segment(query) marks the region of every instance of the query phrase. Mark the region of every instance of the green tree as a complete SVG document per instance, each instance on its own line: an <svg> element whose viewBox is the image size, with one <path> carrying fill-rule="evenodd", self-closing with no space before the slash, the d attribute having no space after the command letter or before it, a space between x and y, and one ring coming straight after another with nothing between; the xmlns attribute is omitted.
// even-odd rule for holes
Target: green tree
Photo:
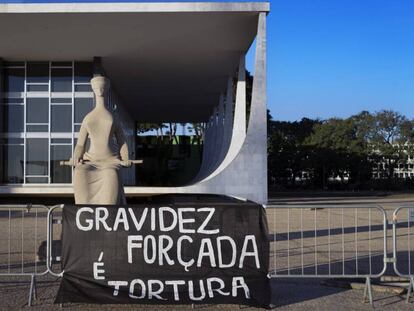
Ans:
<svg viewBox="0 0 414 311"><path fill-rule="evenodd" d="M295 178L300 176L301 172L310 170L309 163L309 156L310 148L303 143L312 132L312 127L320 121L304 118L300 121L291 122L277 121L272 121L269 113L268 115L269 120L268 125L268 162L269 176L272 181L284 185L282 186L294 185Z"/></svg>
<svg viewBox="0 0 414 311"><path fill-rule="evenodd" d="M401 140L405 142L407 147L407 151L410 155L414 155L414 120L406 120L402 122L401 127Z"/></svg>
<svg viewBox="0 0 414 311"><path fill-rule="evenodd" d="M397 112L390 110L383 110L378 112L374 116L374 125L372 128L371 133L369 138L371 147L372 145L373 154L377 161L382 161L386 162L387 174L389 180L393 179L395 167L399 164L399 160L404 159L407 155L403 148L412 135L407 129L409 122L406 117Z"/></svg>
<svg viewBox="0 0 414 311"><path fill-rule="evenodd" d="M272 120L269 113L268 132L269 176L278 183L284 185L292 184L293 179L303 171L312 173L314 185L326 189L328 185L328 177L333 176L339 176L343 179L349 174L349 183L354 189L369 185L371 187L376 184L368 183L372 177L374 165L384 169L384 163L388 178L387 187L393 182L395 168L400 164L405 164L408 155L414 155L414 120L409 120L399 113L391 110L384 110L374 113L365 111L346 119L333 118L323 121L303 119L299 122L284 122ZM377 186L381 186L381 181L376 181Z"/></svg>
<svg viewBox="0 0 414 311"><path fill-rule="evenodd" d="M358 135L358 131L357 124L353 118L344 119L332 118L314 126L312 135L307 139L306 143L312 147L312 165L315 170L315 181L317 185L322 186L325 190L327 187L327 181L330 176L338 176L343 180L348 173L351 181L357 183L366 178L366 174L361 175L361 168L368 165L366 142L362 137Z"/></svg>

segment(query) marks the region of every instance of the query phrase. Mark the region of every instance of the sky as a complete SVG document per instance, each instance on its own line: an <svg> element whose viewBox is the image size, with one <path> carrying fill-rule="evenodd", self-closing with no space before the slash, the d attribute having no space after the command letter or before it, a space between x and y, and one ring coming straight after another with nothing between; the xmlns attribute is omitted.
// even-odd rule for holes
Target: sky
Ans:
<svg viewBox="0 0 414 311"><path fill-rule="evenodd" d="M399 112L410 118L414 118L414 0L271 0L271 12L268 17L268 106L274 119L281 120L298 120L303 117L314 118L347 117L363 110L374 112L384 109L391 109ZM248 65L252 63L251 53L249 53Z"/></svg>
<svg viewBox="0 0 414 311"><path fill-rule="evenodd" d="M410 118L414 118L414 0L271 0L271 13L268 17L268 106L274 119L281 120L298 120L304 117L313 118L347 117L363 110L374 112L384 109L391 109L399 112ZM1 2L134 2L134 0L1 0ZM248 54L247 67L252 70L254 51L254 45ZM164 2L191 2L177 0ZM242 3L249 0L234 0ZM148 0L139 2L158 2ZM227 2L218 0L212 2Z"/></svg>

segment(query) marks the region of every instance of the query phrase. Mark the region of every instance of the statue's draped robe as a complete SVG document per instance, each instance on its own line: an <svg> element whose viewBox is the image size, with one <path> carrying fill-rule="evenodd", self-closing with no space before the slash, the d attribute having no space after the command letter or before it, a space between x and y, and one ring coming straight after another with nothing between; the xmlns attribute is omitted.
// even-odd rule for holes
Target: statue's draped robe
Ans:
<svg viewBox="0 0 414 311"><path fill-rule="evenodd" d="M121 165L118 146L124 144L125 140L120 122L108 114L102 117L97 112L98 118L94 115L93 111L84 118L79 134L78 143L75 152L75 160L80 154L84 162L75 166L74 175L74 192L76 204L90 204L117 205L126 203L120 172ZM88 152L84 152L84 147L88 136L92 145ZM116 138L116 144L114 138Z"/></svg>
<svg viewBox="0 0 414 311"><path fill-rule="evenodd" d="M85 161L83 164L76 166L74 174L75 183L74 181L75 203L78 204L101 204L118 205L127 203L126 202L121 178L119 160L117 156L103 160L95 160L93 155L86 153L83 157Z"/></svg>

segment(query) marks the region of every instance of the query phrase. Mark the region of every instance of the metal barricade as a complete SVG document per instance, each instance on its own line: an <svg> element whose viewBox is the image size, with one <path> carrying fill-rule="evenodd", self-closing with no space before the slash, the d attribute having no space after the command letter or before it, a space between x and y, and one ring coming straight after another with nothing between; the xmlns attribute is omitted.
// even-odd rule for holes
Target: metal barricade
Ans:
<svg viewBox="0 0 414 311"><path fill-rule="evenodd" d="M36 277L46 275L48 271L47 267L48 231L47 218L48 208L44 205L13 205L9 204L0 206L0 276L19 276L31 276L28 304L30 307L34 298L36 300Z"/></svg>
<svg viewBox="0 0 414 311"><path fill-rule="evenodd" d="M372 297L371 278L379 278L385 273L387 264L387 220L386 213L382 207L375 205L336 205L272 205L267 207L267 214L271 238L270 257L270 276L274 278L361 278L366 280L364 295L364 302L367 297L372 305Z"/></svg>
<svg viewBox="0 0 414 311"><path fill-rule="evenodd" d="M401 277L409 279L409 285L407 289L407 294L406 301L409 302L410 296L414 289L414 230L410 227L414 227L414 203L412 206L404 205L396 209L393 214L393 266L396 274Z"/></svg>
<svg viewBox="0 0 414 311"><path fill-rule="evenodd" d="M373 304L371 279L383 276L389 263L393 263L394 270L397 275L410 280L407 296L407 303L414 289L414 244L412 228L414 224L414 204L400 207L394 211L392 226L393 256L387 258L387 231L388 223L385 210L381 206L371 204L363 205L346 204L324 205L267 205L267 215L271 240L270 249L270 276L274 278L358 278L365 279L364 302L367 298ZM36 277L48 274L61 277L63 273L60 269L60 242L63 203L49 208L44 205L0 205L0 276L31 276L31 281L28 302L29 307L36 298Z"/></svg>
<svg viewBox="0 0 414 311"><path fill-rule="evenodd" d="M50 208L47 215L48 229L49 234L48 235L49 240L47 252L47 269L48 273L52 275L57 277L61 277L63 273L62 271L56 272L53 268L60 268L61 254L61 244L62 220L62 210L65 204L59 204L61 205L56 205ZM58 267L54 266L56 262ZM60 209L60 211L56 212L57 209ZM57 238L53 239L56 234ZM56 228L57 224L59 226Z"/></svg>

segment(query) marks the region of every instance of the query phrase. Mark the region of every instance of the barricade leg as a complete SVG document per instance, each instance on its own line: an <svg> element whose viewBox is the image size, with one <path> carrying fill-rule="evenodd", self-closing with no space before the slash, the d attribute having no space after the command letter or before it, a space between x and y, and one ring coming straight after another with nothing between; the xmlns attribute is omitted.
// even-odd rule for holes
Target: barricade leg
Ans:
<svg viewBox="0 0 414 311"><path fill-rule="evenodd" d="M409 301L411 294L414 290L414 277L410 277L409 288L408 286L407 292L406 303L409 303Z"/></svg>
<svg viewBox="0 0 414 311"><path fill-rule="evenodd" d="M34 300L37 300L37 280L35 275L34 277L34 281L33 292L33 296Z"/></svg>
<svg viewBox="0 0 414 311"><path fill-rule="evenodd" d="M373 305L372 289L371 282L370 278L368 277L367 276L364 290L364 294L363 301L365 304L367 301L367 295L370 305Z"/></svg>
<svg viewBox="0 0 414 311"><path fill-rule="evenodd" d="M36 279L35 275L32 275L31 278L31 280L29 294L28 306L32 306L32 302L37 299L36 283Z"/></svg>

